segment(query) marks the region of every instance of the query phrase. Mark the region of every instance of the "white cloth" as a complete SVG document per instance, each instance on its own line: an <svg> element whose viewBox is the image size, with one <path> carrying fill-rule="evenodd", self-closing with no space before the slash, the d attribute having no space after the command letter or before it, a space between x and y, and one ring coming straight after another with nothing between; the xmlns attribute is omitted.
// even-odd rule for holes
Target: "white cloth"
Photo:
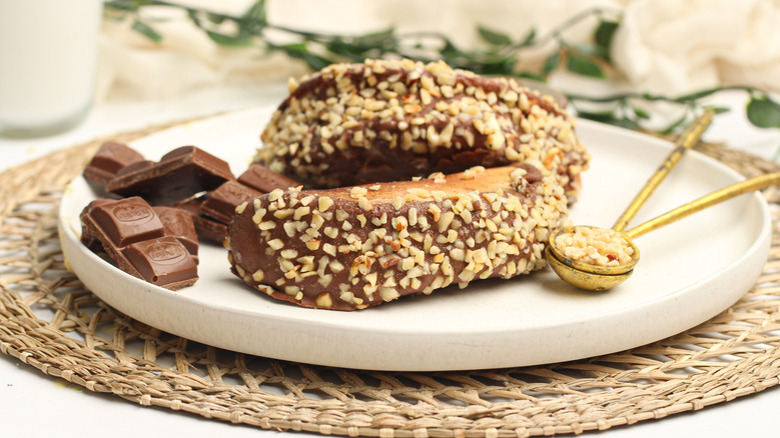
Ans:
<svg viewBox="0 0 780 438"><path fill-rule="evenodd" d="M780 91L780 0L686 0L638 0L629 4L614 39L612 54L615 64L635 88L658 93L675 94L720 85L749 85L773 91Z"/></svg>
<svg viewBox="0 0 780 438"><path fill-rule="evenodd" d="M394 27L399 32L427 30L446 34L466 49L480 43L476 30L478 24L502 31L516 39L522 38L533 26L541 36L580 11L597 5L623 10L623 19L613 43L612 59L627 86L633 89L672 95L718 85L740 84L780 92L780 4L780 0L633 0L592 0L572 2L437 0L390 0L365 2L357 0L279 0L268 2L269 20L274 24L323 32L343 33L362 33ZM155 19L152 26L164 36L161 44L156 44L132 31L130 21L105 20L102 37L98 89L98 98L129 95L150 98L172 97L213 85L278 81L305 73L305 66L282 55L261 58L259 48L227 48L217 46L183 14L168 8L149 8L146 13ZM251 2L247 0L187 0L186 3L235 14L242 12ZM521 68L536 68L556 46L552 44L523 53ZM571 42L587 42L597 22L594 18L567 31L564 37Z"/></svg>

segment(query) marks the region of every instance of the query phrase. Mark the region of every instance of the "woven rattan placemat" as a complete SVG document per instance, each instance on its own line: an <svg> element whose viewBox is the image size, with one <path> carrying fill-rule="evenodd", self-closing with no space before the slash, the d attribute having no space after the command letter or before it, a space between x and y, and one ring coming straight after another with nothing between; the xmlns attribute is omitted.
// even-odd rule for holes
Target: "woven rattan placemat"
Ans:
<svg viewBox="0 0 780 438"><path fill-rule="evenodd" d="M535 367L461 372L415 373L372 372L314 366L256 357L212 348L150 328L115 311L84 288L77 278L65 270L56 227L56 207L67 181L77 175L103 140L97 140L57 152L0 174L0 351L40 370L96 392L109 393L145 406L155 406L197 414L205 417L266 428L354 436L407 437L517 437L600 430L698 409L777 386L780 367L780 225L776 219L770 258L756 284L740 301L708 322L676 336L632 350L584 360ZM750 176L778 169L774 164L712 144L700 149ZM162 126L111 137L126 142L166 127ZM774 204L778 196L767 193Z"/></svg>

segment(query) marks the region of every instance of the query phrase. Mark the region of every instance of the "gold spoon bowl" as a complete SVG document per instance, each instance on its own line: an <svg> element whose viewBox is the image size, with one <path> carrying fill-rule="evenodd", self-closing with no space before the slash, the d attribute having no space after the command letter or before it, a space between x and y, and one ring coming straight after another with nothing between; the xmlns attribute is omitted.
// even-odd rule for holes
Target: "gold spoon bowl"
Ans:
<svg viewBox="0 0 780 438"><path fill-rule="evenodd" d="M574 258L565 256L565 248L555 244L557 236L575 232L577 228L587 227L599 231L601 227L581 226L569 226L556 230L550 237L548 246L545 251L545 256L554 272L566 282L582 289L598 291L611 289L626 280L633 272L634 266L639 262L639 250L633 242L623 233L615 232L621 234L626 244L633 252L629 263L612 265L598 265L582 262Z"/></svg>
<svg viewBox="0 0 780 438"><path fill-rule="evenodd" d="M717 204L743 194L771 186L780 184L780 172L755 177L723 188L674 209L624 232L619 232L634 252L630 262L616 266L603 266L580 262L564 256L565 248L559 247L556 242L556 237L562 233L572 231L572 227L565 227L551 234L548 246L545 251L545 255L553 270L565 281L582 289L594 291L601 291L610 289L620 284L631 276L633 270L639 259L639 251L632 241L633 239Z"/></svg>

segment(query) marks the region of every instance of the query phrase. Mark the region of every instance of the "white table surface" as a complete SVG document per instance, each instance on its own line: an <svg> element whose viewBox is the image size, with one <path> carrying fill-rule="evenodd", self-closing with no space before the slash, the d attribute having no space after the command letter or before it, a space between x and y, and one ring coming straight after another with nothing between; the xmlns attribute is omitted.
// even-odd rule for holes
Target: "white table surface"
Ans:
<svg viewBox="0 0 780 438"><path fill-rule="evenodd" d="M205 419L188 414L157 408L143 407L110 395L92 393L79 386L43 374L36 369L8 356L0 355L0 437L89 436L134 437L142 434L146 436L227 437L274 437L281 433ZM84 123L69 132L51 137L21 140L0 138L0 170L25 162L55 150L97 137L158 123L217 112L278 103L285 92L285 84L247 89L225 88L200 91L183 98L153 101L111 101L97 105ZM670 437L685 436L718 437L749 436L780 436L780 427L775 416L780 405L780 388L774 387L757 394L709 407L699 411L680 414L660 420L641 422L631 426L615 428L600 434L610 437ZM709 141L724 140L734 147L742 148L765 158L773 158L780 145L780 132L776 130L755 131L744 120L744 96L735 94L721 97L718 104L732 105L736 110L729 114L718 116L706 136Z"/></svg>

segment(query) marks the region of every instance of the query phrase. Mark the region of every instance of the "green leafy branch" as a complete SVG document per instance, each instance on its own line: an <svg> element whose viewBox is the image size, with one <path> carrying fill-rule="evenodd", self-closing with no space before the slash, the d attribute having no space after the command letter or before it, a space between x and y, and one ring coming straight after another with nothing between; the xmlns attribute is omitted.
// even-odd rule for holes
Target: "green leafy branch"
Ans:
<svg viewBox="0 0 780 438"><path fill-rule="evenodd" d="M682 109L682 115L665 128L659 131L662 135L680 131L697 117L700 112L706 108L714 109L716 114L727 112L728 108L719 107L703 104L702 100L722 92L735 90L748 93L750 98L746 108L746 114L749 121L755 126L761 128L780 128L780 104L763 91L752 87L738 86L728 86L710 88L674 97L649 93L624 93L600 97L586 96L574 94L567 94L568 98L577 111L578 116L631 129L644 129L644 122L651 120L651 115L636 104L640 102L663 102L675 105ZM598 111L581 108L582 102L591 105L601 105L604 110Z"/></svg>
<svg viewBox="0 0 780 438"><path fill-rule="evenodd" d="M268 21L264 0L255 1L242 15L231 15L161 0L108 0L104 2L109 16L132 19L132 28L157 43L162 42L162 35L156 31L154 21L143 17L142 10L149 6L165 6L185 11L190 20L218 45L230 47L255 47L267 53L281 52L291 58L302 60L314 71L337 62L361 62L367 58L408 58L426 62L441 59L453 67L467 69L479 74L516 76L544 82L554 72L560 69L591 78L607 79L615 74L610 60L610 48L614 35L620 24L620 11L602 8L587 9L569 18L544 35L539 35L533 28L519 40L513 40L508 34L480 25L476 29L485 46L472 49L461 48L445 35L437 32L398 32L391 28L366 34L342 35L315 32L276 25ZM602 97L595 97L568 93L567 97L579 116L632 129L645 129L653 116L640 107L642 102L665 102L679 106L683 115L663 129L662 133L676 132L706 106L705 99L727 90L739 90L750 94L746 109L747 118L753 125L763 128L780 128L780 104L764 91L749 87L716 87L678 96L667 96L645 93L625 93ZM519 70L518 66L523 54L530 50L549 45L556 46L538 70ZM568 30L593 18L598 21L590 44L579 44L568 41L565 35ZM715 108L717 112L724 112L725 108Z"/></svg>

